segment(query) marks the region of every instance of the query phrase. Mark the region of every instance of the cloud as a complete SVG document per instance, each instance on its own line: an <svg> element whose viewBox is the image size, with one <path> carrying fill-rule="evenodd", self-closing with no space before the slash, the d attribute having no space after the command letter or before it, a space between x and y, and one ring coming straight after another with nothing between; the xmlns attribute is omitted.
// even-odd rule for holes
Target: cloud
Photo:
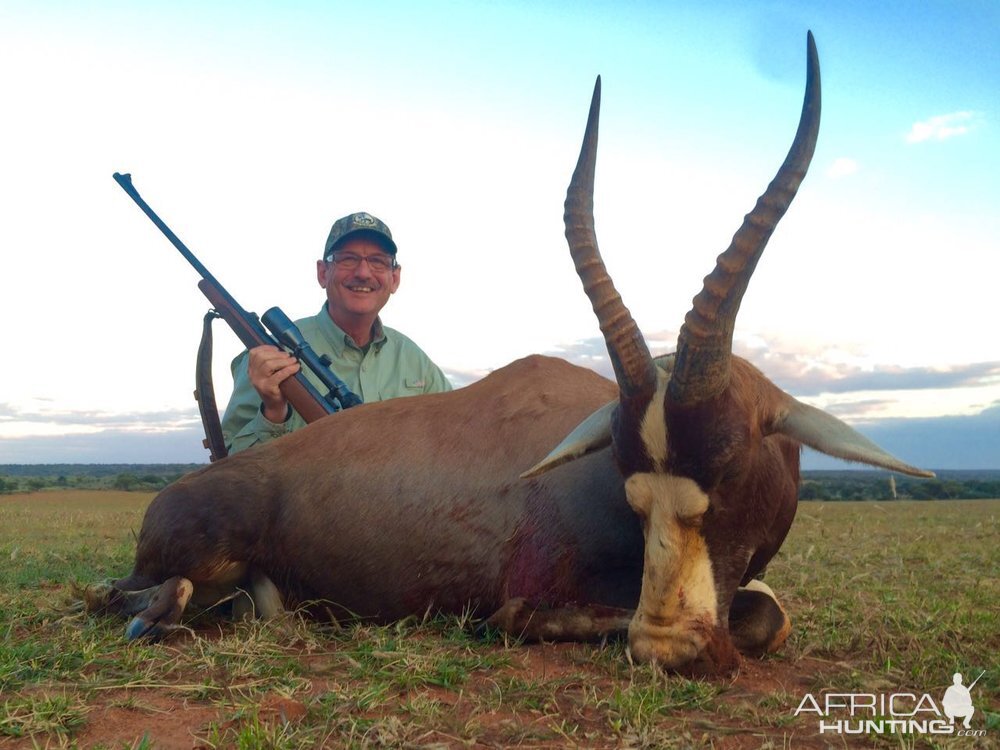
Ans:
<svg viewBox="0 0 1000 750"><path fill-rule="evenodd" d="M791 344L769 340L757 335L738 336L733 343L734 353L751 361L763 370L767 376L783 389L795 396L811 396L833 393L945 389L975 387L1000 382L1000 360L941 367L902 367L891 365L862 366L843 361L832 361L826 351L787 352ZM615 379L603 337L593 337L559 346L546 352L580 366L587 367L610 379ZM678 332L666 330L645 337L653 356L674 351ZM864 402L871 410L884 401Z"/></svg>
<svg viewBox="0 0 1000 750"><path fill-rule="evenodd" d="M891 453L912 464L932 469L1000 469L1000 403L996 403L976 415L913 419L885 419L858 426L861 432ZM163 433L137 433L132 431L108 430L93 435L69 435L53 437L37 437L0 441L3 463L35 464L44 463L208 463L208 454L201 446L202 434L199 427ZM805 449L802 466L807 469L830 469L863 468Z"/></svg>
<svg viewBox="0 0 1000 750"><path fill-rule="evenodd" d="M448 368L444 371L446 376L454 388L461 388L479 380L489 374L490 370L474 369Z"/></svg>
<svg viewBox="0 0 1000 750"><path fill-rule="evenodd" d="M896 418L877 421L856 428L863 434L888 452L913 465L933 470L946 469L1000 469L1000 402L974 415L908 419ZM804 469L830 469L863 468L805 449L802 460Z"/></svg>
<svg viewBox="0 0 1000 750"><path fill-rule="evenodd" d="M830 167L827 170L826 175L834 179L838 179L850 176L857 173L860 167L856 160L846 157L841 157L834 160Z"/></svg>
<svg viewBox="0 0 1000 750"><path fill-rule="evenodd" d="M590 369L607 378L614 380L614 371L607 354L607 349L603 337L594 337L566 344L560 344L541 353L545 355L560 358L578 366ZM444 372L455 388L464 387L485 377L494 370L449 368ZM676 333L669 340L670 344L648 337L647 343L654 355L673 350L676 340Z"/></svg>
<svg viewBox="0 0 1000 750"><path fill-rule="evenodd" d="M163 432L155 432L110 429L92 434L80 435L32 436L13 439L0 439L0 464L99 463L208 463L209 453L202 447L203 431L198 426Z"/></svg>
<svg viewBox="0 0 1000 750"><path fill-rule="evenodd" d="M163 433L200 427L200 418L196 408L190 407L184 409L114 413L92 410L66 410L27 409L8 403L0 403L0 462L7 462L7 453L15 440L22 438L42 438L73 435L81 438L90 437L108 431L136 434Z"/></svg>
<svg viewBox="0 0 1000 750"><path fill-rule="evenodd" d="M94 410L62 410L26 409L10 403L0 403L0 423L33 423L46 424L53 423L93 427L116 427L182 424L199 419L197 407L188 407L183 409L113 413Z"/></svg>
<svg viewBox="0 0 1000 750"><path fill-rule="evenodd" d="M977 125L977 115L970 111L962 111L949 114L936 116L923 121L914 123L906 137L907 143L913 144L931 140L945 141L950 138L966 134Z"/></svg>
<svg viewBox="0 0 1000 750"><path fill-rule="evenodd" d="M602 337L593 337L568 344L561 345L544 353L550 356L558 357L578 366L590 369L605 377L614 380L615 376L607 351L606 343ZM649 341L651 348L653 342Z"/></svg>
<svg viewBox="0 0 1000 750"><path fill-rule="evenodd" d="M863 354L845 349L818 348L777 337L742 332L734 340L734 352L756 364L780 387L796 397L829 396L821 408L857 425L864 433L907 461L935 468L996 468L1000 450L1000 401L989 405L977 415L928 417L900 419L885 416L895 391L922 391L936 405L940 394L952 389L979 388L1000 384L1000 360L941 367L902 367L868 362ZM125 412L49 410L41 404L27 408L0 403L0 463L121 463L196 462L206 460L196 408ZM547 353L615 379L603 338L596 336L552 347ZM666 328L645 336L654 356L674 350L678 331ZM448 376L457 388L487 376L490 371L449 369ZM817 469L816 460L815 456L808 465Z"/></svg>
<svg viewBox="0 0 1000 750"><path fill-rule="evenodd" d="M894 391L963 388L984 385L1000 380L1000 362L983 362L944 367L903 367L879 365L869 368L847 365L829 365L821 368L797 361L792 357L785 360L785 371L779 374L769 373L775 382L796 396L807 396L825 393L844 393L870 391Z"/></svg>
<svg viewBox="0 0 1000 750"><path fill-rule="evenodd" d="M853 419L864 418L865 414L873 413L877 414L882 412L887 405L891 405L893 402L889 400L875 399L866 399L868 400L854 401L843 403L836 403L830 404L824 407L824 411L832 415L845 419Z"/></svg>

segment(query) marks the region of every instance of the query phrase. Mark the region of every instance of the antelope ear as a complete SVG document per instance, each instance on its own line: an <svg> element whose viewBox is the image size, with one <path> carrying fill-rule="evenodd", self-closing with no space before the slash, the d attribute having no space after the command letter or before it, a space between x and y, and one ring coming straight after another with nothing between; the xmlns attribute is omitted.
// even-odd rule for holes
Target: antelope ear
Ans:
<svg viewBox="0 0 1000 750"><path fill-rule="evenodd" d="M605 447L611 443L611 423L612 415L620 402L616 400L603 406L594 412L582 422L554 449L540 462L520 475L521 478L532 478L563 464L577 459Z"/></svg>
<svg viewBox="0 0 1000 750"><path fill-rule="evenodd" d="M775 421L771 431L781 433L825 454L850 461L863 463L918 477L935 477L934 473L911 466L894 457L842 421L823 411L788 396L783 411Z"/></svg>

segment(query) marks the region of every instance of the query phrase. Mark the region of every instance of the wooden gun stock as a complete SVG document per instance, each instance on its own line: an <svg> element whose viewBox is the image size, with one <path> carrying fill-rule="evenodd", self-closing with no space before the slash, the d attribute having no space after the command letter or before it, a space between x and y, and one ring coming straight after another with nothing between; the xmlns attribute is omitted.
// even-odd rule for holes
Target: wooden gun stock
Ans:
<svg viewBox="0 0 1000 750"><path fill-rule="evenodd" d="M210 302L217 313L230 327L247 349L262 345L278 346L278 343L263 330L259 323L255 327L247 318L252 315L234 306L230 298L215 285L205 279L198 281L198 287ZM311 385L301 371L282 382L279 387L283 395L306 422L311 423L333 411Z"/></svg>

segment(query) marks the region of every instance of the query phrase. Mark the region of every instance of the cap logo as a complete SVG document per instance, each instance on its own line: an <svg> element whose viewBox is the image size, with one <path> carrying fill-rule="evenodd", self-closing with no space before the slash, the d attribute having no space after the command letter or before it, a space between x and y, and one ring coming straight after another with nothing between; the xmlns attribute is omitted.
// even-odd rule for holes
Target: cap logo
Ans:
<svg viewBox="0 0 1000 750"><path fill-rule="evenodd" d="M387 251L394 256L397 250L389 229L384 223L370 213L361 211L337 219L332 226L325 245L324 254L324 260L328 258L335 247L347 237L356 232L369 232L382 236L381 242Z"/></svg>

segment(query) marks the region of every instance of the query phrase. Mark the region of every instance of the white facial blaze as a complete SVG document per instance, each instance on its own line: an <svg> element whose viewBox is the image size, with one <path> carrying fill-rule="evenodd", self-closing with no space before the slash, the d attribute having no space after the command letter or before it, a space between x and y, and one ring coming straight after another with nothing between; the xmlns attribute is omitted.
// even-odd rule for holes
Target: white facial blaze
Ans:
<svg viewBox="0 0 1000 750"><path fill-rule="evenodd" d="M692 660L702 651L718 621L716 592L711 563L705 541L699 532L700 520L708 508L708 498L692 480L663 474L641 473L629 477L625 486L628 501L645 519L645 556L640 601L629 629L630 648L634 657L646 661L654 660L665 666L680 666Z"/></svg>
<svg viewBox="0 0 1000 750"><path fill-rule="evenodd" d="M668 442L667 429L665 419L664 402L669 375L663 368L657 366L657 376L658 382L657 389L643 418L640 428L640 437L648 455L653 461L656 468L662 470L666 462Z"/></svg>

